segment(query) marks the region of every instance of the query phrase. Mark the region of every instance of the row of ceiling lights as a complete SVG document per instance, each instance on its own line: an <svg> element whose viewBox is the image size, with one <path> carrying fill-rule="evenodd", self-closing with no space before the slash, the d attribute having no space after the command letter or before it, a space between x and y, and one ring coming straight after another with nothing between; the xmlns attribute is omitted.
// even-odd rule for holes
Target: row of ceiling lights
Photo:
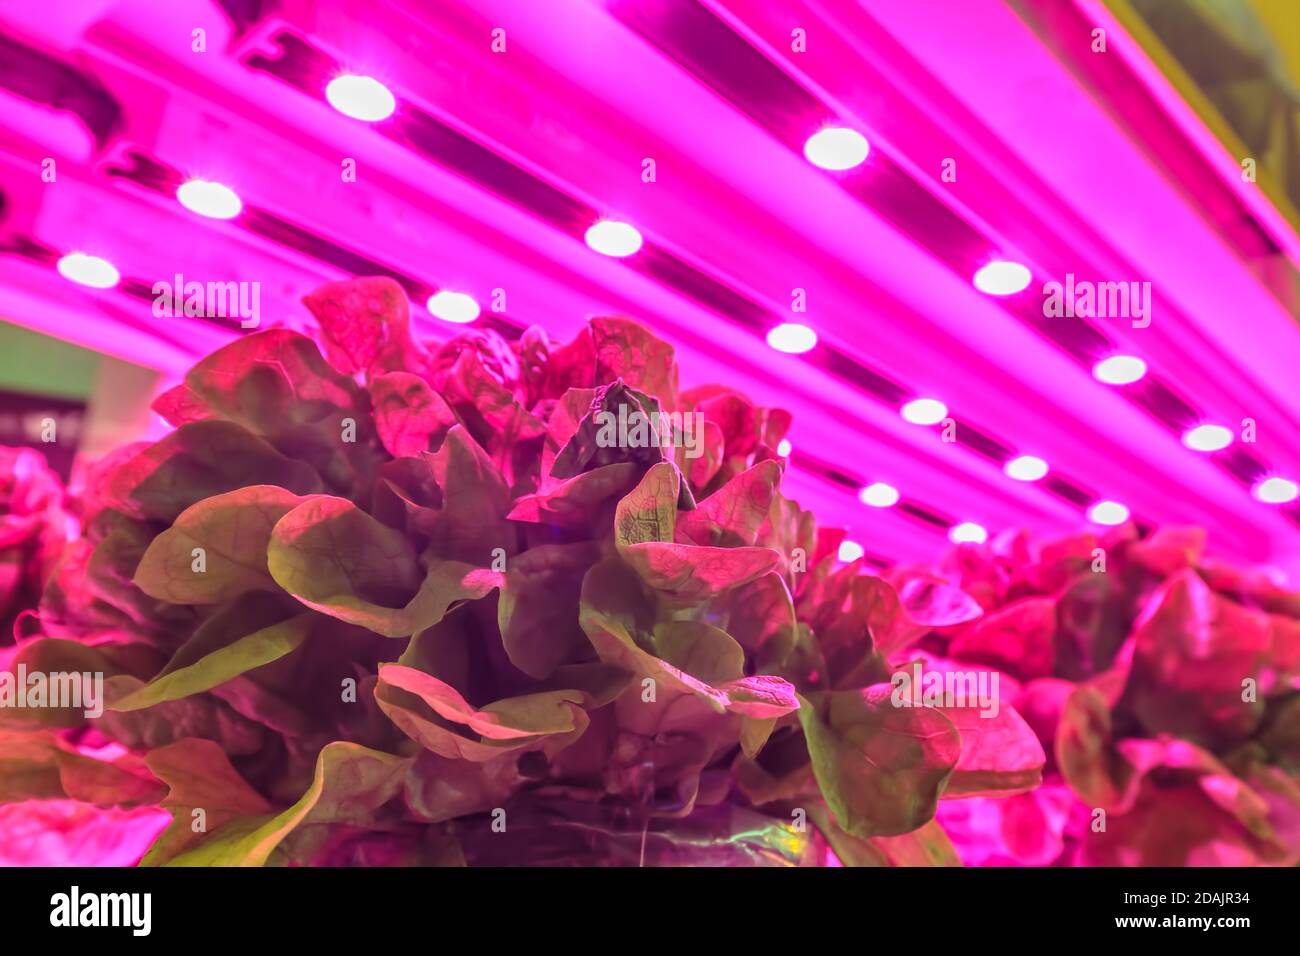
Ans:
<svg viewBox="0 0 1300 956"><path fill-rule="evenodd" d="M388 118L396 110L396 98L383 84L371 77L350 74L337 77L326 86L325 98L337 111L355 119L374 123ZM871 152L864 135L850 128L828 127L807 138L803 153L811 164L830 171L844 171L860 165ZM190 211L210 218L230 219L239 215L243 205L237 194L224 184L194 178L178 186L177 200ZM635 254L643 246L643 237L632 224L604 218L590 225L583 238L595 252L620 259ZM996 259L982 266L971 279L976 290L1001 297L1018 293L1029 287L1033 274L1023 263ZM97 289L113 288L121 279L116 267L100 257L73 251L57 261L58 272L72 281ZM443 289L431 295L426 305L432 317L459 324L474 322L482 312L475 298L465 293ZM1122 386L1140 381L1147 372L1146 362L1134 355L1116 354L1099 361L1092 369L1093 376L1105 385ZM786 354L803 354L817 346L816 331L803 323L781 323L767 333L768 345ZM1202 452L1217 452L1232 443L1232 432L1220 424L1202 424L1186 432L1181 439L1187 448ZM949 415L944 402L921 396L900 407L902 417L915 425L936 425ZM1300 487L1292 480L1274 476L1257 483L1252 494L1263 503L1284 504L1300 497ZM1035 455L1021 455L1004 463L1004 473L1018 481L1037 481L1048 474L1048 463ZM1103 499L1088 507L1088 519L1101 525L1117 525L1129 520L1129 508L1118 502ZM881 481L861 489L860 501L873 507L891 507L901 499L898 490ZM949 529L949 538L955 542L983 542L988 531L974 522L962 522ZM862 548L851 541L842 543L841 558L848 560L860 556ZM791 453L788 440L777 450L783 457Z"/></svg>
<svg viewBox="0 0 1300 956"><path fill-rule="evenodd" d="M866 139L855 130L829 127L813 135L805 142L804 157L821 168L833 171L848 170L864 162L870 150ZM1032 281L1032 272L1024 264L997 259L984 265L971 277L974 287L985 294L1001 296L1013 295L1026 289ZM1091 370L1095 379L1105 384L1119 386L1133 384L1146 376L1147 364L1137 356L1116 353L1096 363ZM796 323L785 323L770 331L767 343L777 350L794 354L806 353L817 344L814 330ZM1183 445L1198 452L1216 452L1229 446L1234 438L1231 430L1220 424L1204 423L1187 430L1182 436ZM1259 501L1283 505L1300 497L1300 485L1289 479L1273 475L1257 483L1251 491ZM947 407L937 399L917 398L903 405L900 412L907 421L921 425L935 425L947 416ZM1048 473L1047 463L1036 456L1024 455L1005 462L1004 471L1011 478L1024 481L1040 480ZM1119 502L1101 501L1089 507L1088 518L1098 524L1115 525L1128 520L1129 510ZM862 490L862 501L880 508L896 504L899 492L886 484L877 483ZM958 528L964 540L984 540L984 529L968 524L955 527L949 536L958 541Z"/></svg>

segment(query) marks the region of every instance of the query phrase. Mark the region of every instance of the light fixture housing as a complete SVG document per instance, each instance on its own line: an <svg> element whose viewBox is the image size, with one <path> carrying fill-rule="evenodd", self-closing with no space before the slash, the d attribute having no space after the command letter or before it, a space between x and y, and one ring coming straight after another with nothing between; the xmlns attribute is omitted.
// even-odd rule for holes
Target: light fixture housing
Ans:
<svg viewBox="0 0 1300 956"><path fill-rule="evenodd" d="M61 257L56 264L56 269L60 275L71 281L84 286L97 289L106 289L115 287L120 281L120 272L110 263L101 257L73 251Z"/></svg>
<svg viewBox="0 0 1300 956"><path fill-rule="evenodd" d="M343 74L330 81L325 90L325 98L337 111L352 118L367 122L377 122L389 118L396 109L396 98L382 83L370 76L351 74Z"/></svg>
<svg viewBox="0 0 1300 956"><path fill-rule="evenodd" d="M914 424L927 426L936 424L944 420L948 414L948 408L944 403L936 399L928 398L918 398L908 402L901 407L900 413L905 420Z"/></svg>
<svg viewBox="0 0 1300 956"><path fill-rule="evenodd" d="M177 189L177 199L187 209L205 217L224 220L236 217L242 211L242 202L236 193L225 184L198 179L193 179L181 184Z"/></svg>
<svg viewBox="0 0 1300 956"><path fill-rule="evenodd" d="M997 260L986 264L975 273L972 279L974 286L982 293L999 296L1015 295L1028 287L1032 279L1032 272L1024 265L1013 261Z"/></svg>
<svg viewBox="0 0 1300 956"><path fill-rule="evenodd" d="M596 252L615 258L623 258L635 254L643 246L643 238L638 230L628 223L615 220L603 219L591 225L587 230L584 238L587 245Z"/></svg>
<svg viewBox="0 0 1300 956"><path fill-rule="evenodd" d="M770 330L767 334L766 341L773 349L789 354L801 354L809 351L816 346L818 339L816 333L811 327L798 323L783 323Z"/></svg>
<svg viewBox="0 0 1300 956"><path fill-rule="evenodd" d="M481 313L480 307L474 298L467 294L448 290L440 290L428 298L427 308L431 315L443 321L456 324L466 324L475 321Z"/></svg>
<svg viewBox="0 0 1300 956"><path fill-rule="evenodd" d="M1118 386L1132 384L1142 379L1147 374L1147 366L1144 360L1135 356L1121 354L1111 356L1098 362L1093 366L1092 373L1095 379L1105 384Z"/></svg>
<svg viewBox="0 0 1300 956"><path fill-rule="evenodd" d="M825 170L840 171L854 168L864 162L869 154L870 148L868 141L861 133L850 128L838 127L828 127L810 136L804 144L804 156L810 163Z"/></svg>

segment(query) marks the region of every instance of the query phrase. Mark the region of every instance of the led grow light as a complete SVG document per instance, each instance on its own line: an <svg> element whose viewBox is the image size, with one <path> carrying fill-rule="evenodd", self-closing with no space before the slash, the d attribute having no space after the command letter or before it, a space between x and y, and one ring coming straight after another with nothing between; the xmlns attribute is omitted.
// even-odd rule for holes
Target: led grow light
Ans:
<svg viewBox="0 0 1300 956"><path fill-rule="evenodd" d="M856 167L866 160L869 152L869 143L863 135L854 129L832 127L821 130L808 138L804 146L804 156L814 165L827 170L840 171Z"/></svg>
<svg viewBox="0 0 1300 956"><path fill-rule="evenodd" d="M218 219L231 219L238 215L242 208L242 202L234 191L221 183L196 179L180 184L176 193L178 201L189 210L206 217Z"/></svg>
<svg viewBox="0 0 1300 956"><path fill-rule="evenodd" d="M338 111L352 118L368 122L382 121L392 115L396 107L395 97L381 82L369 76L345 74L335 78L326 87L325 94L327 101Z"/></svg>
<svg viewBox="0 0 1300 956"><path fill-rule="evenodd" d="M117 269L104 258L77 252L64 255L57 261L56 268L60 275L71 281L90 288L105 289L114 287L120 282L120 275Z"/></svg>
<svg viewBox="0 0 1300 956"><path fill-rule="evenodd" d="M446 290L440 290L432 295L427 302L427 308L431 315L443 321L458 324L466 324L475 321L481 313L480 307L473 297L463 293Z"/></svg>
<svg viewBox="0 0 1300 956"><path fill-rule="evenodd" d="M767 343L773 348L779 351L791 354L799 354L804 353L814 348L817 343L817 336L814 330L807 326L796 323L784 323L770 330L767 335Z"/></svg>
<svg viewBox="0 0 1300 956"><path fill-rule="evenodd" d="M625 222L610 220L599 220L586 231L585 238L586 244L595 251L608 256L619 258L630 256L638 251L643 243L642 236L636 228Z"/></svg>

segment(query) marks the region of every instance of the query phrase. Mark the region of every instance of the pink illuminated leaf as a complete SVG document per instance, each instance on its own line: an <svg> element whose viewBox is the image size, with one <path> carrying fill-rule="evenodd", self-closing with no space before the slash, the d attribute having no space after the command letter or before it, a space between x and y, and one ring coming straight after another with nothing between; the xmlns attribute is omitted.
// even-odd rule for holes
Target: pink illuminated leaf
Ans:
<svg viewBox="0 0 1300 956"><path fill-rule="evenodd" d="M1258 674L1265 665L1273 643L1268 615L1214 594L1199 576L1189 570L1169 578L1152 596L1134 628L1135 650L1129 688L1135 714L1149 733L1173 733L1203 744L1221 745L1243 738L1258 725L1263 709L1242 706L1242 677Z"/></svg>
<svg viewBox="0 0 1300 956"><path fill-rule="evenodd" d="M1052 598L1032 597L1017 601L986 615L973 623L953 640L949 647L949 655L958 659L990 664L1025 679L1052 676L1055 656L1053 640L1056 628L1056 604Z"/></svg>
<svg viewBox="0 0 1300 956"><path fill-rule="evenodd" d="M385 276L349 279L325 284L304 298L304 303L320 324L326 356L339 372L348 375L364 372L372 375L390 371L418 371L422 360L409 334L409 305L404 289L394 280Z"/></svg>
<svg viewBox="0 0 1300 956"><path fill-rule="evenodd" d="M679 601L698 602L731 588L741 586L773 570L779 562L779 556L772 549L756 547L718 548L671 544L676 528L678 494L681 488L680 475L673 464L663 461L649 470L638 486L619 503L615 517L615 542L622 557L653 587Z"/></svg>
<svg viewBox="0 0 1300 956"><path fill-rule="evenodd" d="M648 542L628 546L623 552L625 560L641 574L648 584L676 600L689 603L700 602L731 588L743 585L773 571L779 563L779 556L770 548L703 548L659 542Z"/></svg>
<svg viewBox="0 0 1300 956"><path fill-rule="evenodd" d="M32 800L0 806L0 867L126 867L136 865L168 821L168 813L155 807L101 808L72 800Z"/></svg>
<svg viewBox="0 0 1300 956"><path fill-rule="evenodd" d="M943 793L944 798L998 795L1005 796L1027 791L1041 784L1045 757L1043 748L1034 732L1010 704L1000 701L995 715L975 706L938 708L957 728L961 741L961 755Z"/></svg>
<svg viewBox="0 0 1300 956"><path fill-rule="evenodd" d="M672 409L676 404L678 381L673 347L655 336L644 325L622 317L599 316L592 319L589 326L595 358L593 385L602 385L621 378L631 387L657 397L665 409Z"/></svg>
<svg viewBox="0 0 1300 956"><path fill-rule="evenodd" d="M781 479L782 467L778 461L769 460L760 463L736 477L699 503L693 511L687 512L678 519L674 533L677 543L723 547L754 546L760 528L770 512L774 493Z"/></svg>
<svg viewBox="0 0 1300 956"><path fill-rule="evenodd" d="M391 372L375 377L370 386L377 432L386 450L395 457L414 457L438 447L448 431L456 422L456 417L445 401L418 376L407 372Z"/></svg>
<svg viewBox="0 0 1300 956"><path fill-rule="evenodd" d="M620 462L599 467L552 486L547 491L516 498L507 517L512 520L540 524L548 524L578 531L600 526L602 519L611 520L611 503L631 491L640 476L637 464L632 462Z"/></svg>
<svg viewBox="0 0 1300 956"><path fill-rule="evenodd" d="M780 677L760 675L733 680L720 685L719 689L725 693L730 701L729 709L744 716L759 719L779 718L800 708L793 684Z"/></svg>

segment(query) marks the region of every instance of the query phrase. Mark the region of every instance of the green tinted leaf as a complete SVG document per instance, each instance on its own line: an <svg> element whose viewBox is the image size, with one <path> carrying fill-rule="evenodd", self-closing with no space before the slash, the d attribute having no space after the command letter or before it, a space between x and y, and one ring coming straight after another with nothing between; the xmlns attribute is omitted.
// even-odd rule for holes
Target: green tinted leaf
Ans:
<svg viewBox="0 0 1300 956"><path fill-rule="evenodd" d="M268 549L268 569L277 583L305 605L364 627L382 620L411 599L419 584L419 567L414 553L404 534L383 525L345 499L322 496L295 507L275 525Z"/></svg>
<svg viewBox="0 0 1300 956"><path fill-rule="evenodd" d="M636 488L620 501L615 514L615 540L620 551L644 542L669 542L673 540L680 483L680 476L675 466L667 462L662 462L651 467L645 474Z"/></svg>
<svg viewBox="0 0 1300 956"><path fill-rule="evenodd" d="M151 751L144 759L149 769L171 789L160 804L172 813L173 821L159 837L141 862L141 866L158 866L166 863L202 838L203 833L214 832L233 820L269 814L273 808L256 791L251 788L231 765L223 749L216 742L195 738L185 738L165 747ZM204 830L195 832L196 810L201 810Z"/></svg>
<svg viewBox="0 0 1300 956"><path fill-rule="evenodd" d="M279 659L298 648L311 630L315 616L308 612L258 630L212 652L187 665L168 671L145 686L136 689L110 704L114 711L132 711L152 706L163 701L174 700L205 691L222 684L248 671Z"/></svg>
<svg viewBox="0 0 1300 956"><path fill-rule="evenodd" d="M105 477L102 493L107 504L131 516L171 523L187 508L200 501L251 485L277 485L297 494L315 494L323 489L317 472L305 463L284 456L269 444L233 422L214 420L184 425L157 442L125 456Z"/></svg>
<svg viewBox="0 0 1300 956"><path fill-rule="evenodd" d="M548 678L560 664L574 657L576 651L588 645L578 622L579 602L582 580L588 569L600 556L599 548L593 541L570 544L544 545L527 550L511 561L503 582L498 607L498 622L505 651L511 662L526 674L540 680Z"/></svg>
<svg viewBox="0 0 1300 956"><path fill-rule="evenodd" d="M654 649L664 661L710 684L721 684L731 681L738 681L744 674L744 651L725 631L701 621L668 621L656 627L653 636Z"/></svg>
<svg viewBox="0 0 1300 956"><path fill-rule="evenodd" d="M887 866L930 867L935 866L954 867L962 865L952 842L936 820L931 820L916 830L896 836L879 836L863 839L852 836L838 826L825 807L815 806L809 810L809 816L827 839L836 855L846 867L882 867Z"/></svg>
<svg viewBox="0 0 1300 956"><path fill-rule="evenodd" d="M839 691L816 695L826 709L824 718L810 703L801 699L799 713L819 787L840 826L852 836L897 835L915 830L934 817L938 797L960 757L960 736L950 720L933 708L899 708L892 706L888 685L856 691Z"/></svg>
<svg viewBox="0 0 1300 956"><path fill-rule="evenodd" d="M298 802L278 815L235 820L220 829L196 847L179 854L167 864L175 866L262 866L285 837L301 826L326 823L369 824L373 812L399 793L411 760L342 741L329 744L320 752L312 785Z"/></svg>
<svg viewBox="0 0 1300 956"><path fill-rule="evenodd" d="M101 806L130 806L153 803L161 796L162 787L135 757L126 756L114 761L103 761L77 752L52 732L0 731L0 804L28 800L68 798Z"/></svg>
<svg viewBox="0 0 1300 956"><path fill-rule="evenodd" d="M150 596L176 604L212 604L228 600L250 590L276 588L267 568L267 548L276 522L305 499L274 485L255 485L200 501L182 512L171 527L153 539L135 572L134 583Z"/></svg>
<svg viewBox="0 0 1300 956"><path fill-rule="evenodd" d="M388 637L405 637L436 623L455 601L481 598L499 585L502 575L455 561L434 561L422 580L420 566L405 535L380 523L345 499L322 496L293 509L275 526L268 552L268 568L276 582L305 606Z"/></svg>
<svg viewBox="0 0 1300 956"><path fill-rule="evenodd" d="M537 749L554 753L582 735L589 724L582 704L588 699L583 691L569 689L544 692L499 700L481 709L474 708L454 687L430 674L402 664L382 665L375 697L383 711L406 735L441 757L481 763L493 762L511 749ZM458 726L474 736L468 736L454 728Z"/></svg>
<svg viewBox="0 0 1300 956"><path fill-rule="evenodd" d="M453 687L424 672L398 664L388 664L380 666L380 681L418 696L443 718L466 726L490 740L514 740L545 734L564 733L576 728L571 704L581 704L585 695L576 691L557 691L526 695L497 701L480 710L473 708Z"/></svg>
<svg viewBox="0 0 1300 956"><path fill-rule="evenodd" d="M743 717L741 728L741 744L742 752L746 758L754 759L770 737L776 725L777 718L759 718Z"/></svg>
<svg viewBox="0 0 1300 956"><path fill-rule="evenodd" d="M46 638L25 643L0 671L6 675L3 679L11 689L16 689L18 668L24 667L27 674L104 674L108 679L122 670L121 666L106 656L101 649L70 640ZM36 706L19 707L17 699L0 708L0 727L21 730L80 727L86 723L85 711L93 709L85 698L83 685L82 706L64 707Z"/></svg>
<svg viewBox="0 0 1300 956"><path fill-rule="evenodd" d="M641 678L651 678L659 685L658 695L696 695L717 712L727 711L759 719L779 716L797 707L792 686L779 677L743 677L744 651L725 631L701 621L656 622L633 573L614 559L595 565L583 581L581 624L602 662Z"/></svg>
<svg viewBox="0 0 1300 956"><path fill-rule="evenodd" d="M491 565L498 548L510 555L517 550L514 527L504 518L510 510L510 492L500 471L462 426L451 428L439 450L428 457L436 483L443 493L443 507L434 520L431 530L430 552L444 559L466 562L481 567Z"/></svg>
<svg viewBox="0 0 1300 956"><path fill-rule="evenodd" d="M1068 697L1058 726L1055 747L1056 762L1065 780L1077 794L1091 806L1111 810L1127 808L1134 799L1138 782L1131 767L1112 748L1110 710L1101 692L1093 687L1081 684Z"/></svg>

